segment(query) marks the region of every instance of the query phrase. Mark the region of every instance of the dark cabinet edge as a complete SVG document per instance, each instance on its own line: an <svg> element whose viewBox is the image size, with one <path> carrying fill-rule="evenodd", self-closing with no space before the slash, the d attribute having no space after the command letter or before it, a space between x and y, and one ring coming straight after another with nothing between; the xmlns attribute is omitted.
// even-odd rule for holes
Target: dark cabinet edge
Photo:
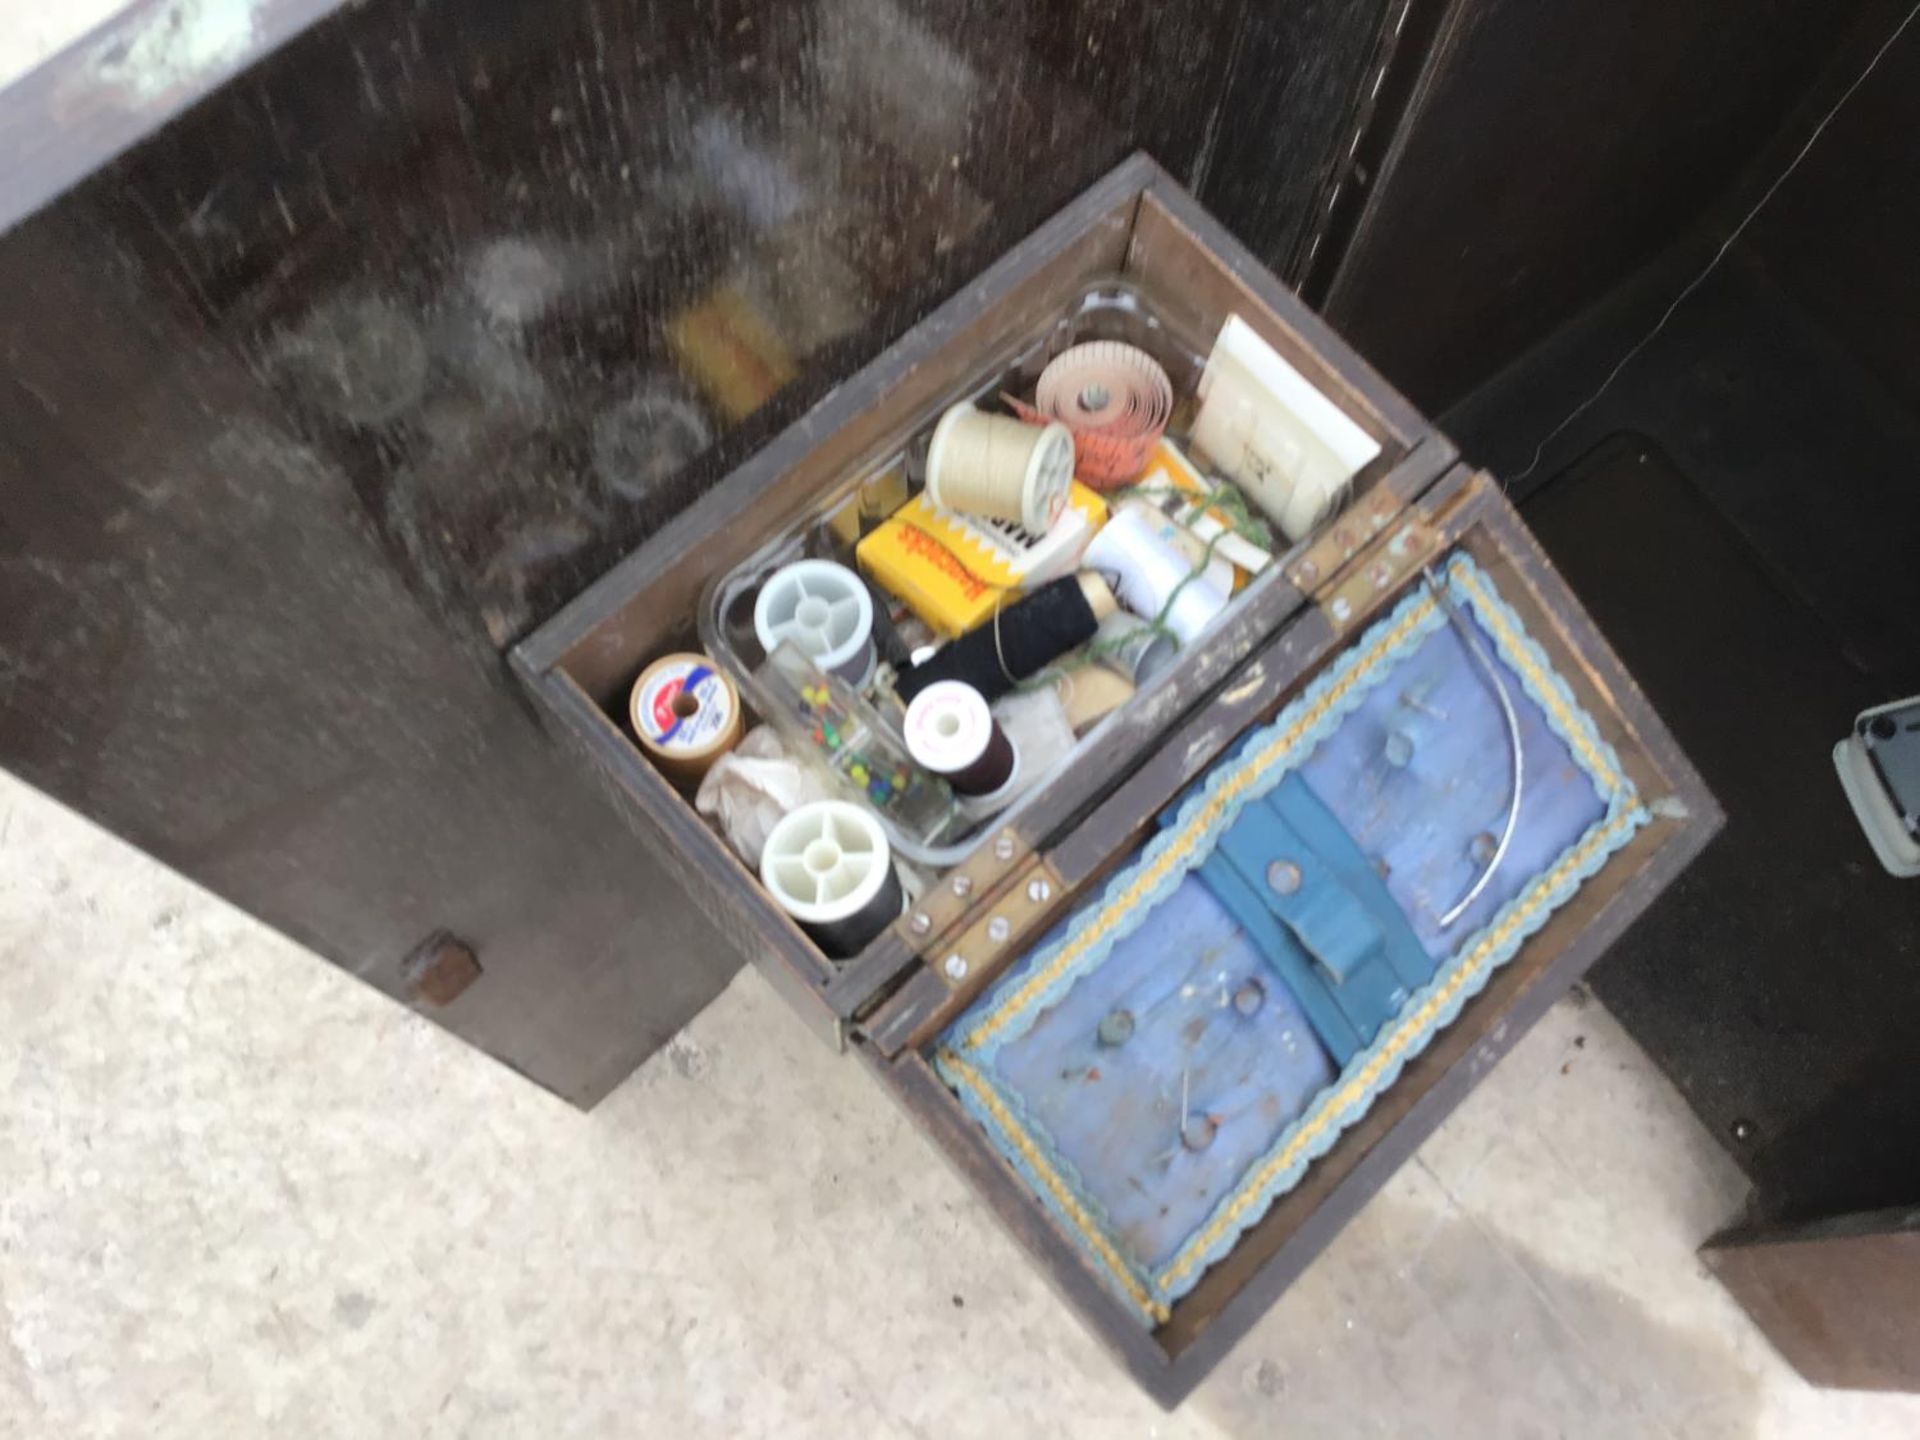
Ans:
<svg viewBox="0 0 1920 1440"><path fill-rule="evenodd" d="M1719 1252L1762 1246L1809 1243L1920 1231L1920 1203L1877 1210L1831 1216L1797 1223L1776 1224L1741 1222L1719 1231L1700 1246L1700 1253L1712 1266Z"/></svg>
<svg viewBox="0 0 1920 1440"><path fill-rule="evenodd" d="M232 39L207 60L181 74L176 67L149 61L154 73L143 74L129 56L162 52L153 37L183 22L175 0L136 0L0 90L0 147L10 158L0 190L0 235L6 232L153 134L234 77L343 7L342 0L275 0L231 10Z"/></svg>

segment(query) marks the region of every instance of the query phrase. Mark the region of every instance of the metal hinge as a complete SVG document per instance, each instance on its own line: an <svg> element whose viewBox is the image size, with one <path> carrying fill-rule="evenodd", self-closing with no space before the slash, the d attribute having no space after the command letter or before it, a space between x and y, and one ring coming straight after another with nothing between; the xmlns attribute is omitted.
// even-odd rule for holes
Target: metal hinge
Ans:
<svg viewBox="0 0 1920 1440"><path fill-rule="evenodd" d="M1373 614L1380 604L1435 557L1442 547L1441 536L1433 525L1418 517L1407 520L1367 552L1318 599L1336 635L1343 634Z"/></svg>
<svg viewBox="0 0 1920 1440"><path fill-rule="evenodd" d="M1062 880L1045 857L1036 855L1011 877L1010 881L957 932L922 952L929 968L952 990L976 984L995 969L1001 957L1020 948L1057 905L1063 893Z"/></svg>
<svg viewBox="0 0 1920 1440"><path fill-rule="evenodd" d="M1284 566L1287 578L1300 592L1316 599L1328 587L1343 568L1394 522L1404 508L1404 501L1385 483L1376 485L1333 521L1335 522L1299 556Z"/></svg>
<svg viewBox="0 0 1920 1440"><path fill-rule="evenodd" d="M1025 864L1031 855L1031 847L1013 828L1007 827L975 849L973 853L926 891L895 925L907 948L926 955L962 925L971 911L1002 884L1008 874Z"/></svg>

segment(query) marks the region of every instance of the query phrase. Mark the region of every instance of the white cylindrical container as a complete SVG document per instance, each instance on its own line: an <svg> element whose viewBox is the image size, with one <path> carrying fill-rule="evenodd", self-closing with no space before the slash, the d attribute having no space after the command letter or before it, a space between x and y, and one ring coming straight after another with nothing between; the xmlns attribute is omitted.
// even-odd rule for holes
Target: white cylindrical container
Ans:
<svg viewBox="0 0 1920 1440"><path fill-rule="evenodd" d="M1184 646L1191 644L1226 607L1230 598L1206 574L1193 575L1194 567L1136 508L1122 508L1100 529L1083 557L1083 566L1107 574L1122 605L1147 621L1159 618Z"/></svg>

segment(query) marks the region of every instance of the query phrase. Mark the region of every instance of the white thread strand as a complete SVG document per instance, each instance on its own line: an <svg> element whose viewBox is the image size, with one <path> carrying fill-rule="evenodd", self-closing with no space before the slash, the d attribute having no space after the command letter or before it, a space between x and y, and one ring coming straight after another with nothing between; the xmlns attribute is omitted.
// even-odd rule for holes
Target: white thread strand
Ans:
<svg viewBox="0 0 1920 1440"><path fill-rule="evenodd" d="M1816 126L1788 164L1723 241L1707 264L1678 294L1650 331L1626 352L1598 386L1539 442L1527 467L1504 482L1508 489L1526 479L1540 464L1547 447L1601 399L1620 375L1661 333L1682 304L1708 280L1741 236L1797 169L1832 122L1920 14L1920 3L1916 3Z"/></svg>

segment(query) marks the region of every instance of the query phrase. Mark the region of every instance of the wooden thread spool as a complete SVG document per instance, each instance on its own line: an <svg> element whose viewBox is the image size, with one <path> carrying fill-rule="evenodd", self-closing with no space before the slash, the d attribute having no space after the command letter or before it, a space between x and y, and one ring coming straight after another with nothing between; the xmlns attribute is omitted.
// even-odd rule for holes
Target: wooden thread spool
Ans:
<svg viewBox="0 0 1920 1440"><path fill-rule="evenodd" d="M738 743L743 730L743 711L733 683L707 656L691 653L675 653L656 660L643 671L630 694L629 714L634 733L652 762L670 781L685 788L696 786L715 762Z"/></svg>
<svg viewBox="0 0 1920 1440"><path fill-rule="evenodd" d="M933 683L949 680L965 681L991 703L1074 648L1092 639L1102 618L1116 610L1114 594L1100 574L1083 572L1055 580L997 611L989 621L948 644L920 664L901 671L895 678L896 693L908 702Z"/></svg>
<svg viewBox="0 0 1920 1440"><path fill-rule="evenodd" d="M926 490L933 503L955 513L1016 522L1035 536L1046 534L1066 506L1074 469L1074 444L1071 432L1061 423L1031 425L1019 419L985 413L966 403L949 408L935 428L928 455Z"/></svg>
<svg viewBox="0 0 1920 1440"><path fill-rule="evenodd" d="M1055 685L1069 724L1078 738L1133 697L1136 688L1131 680L1106 665L1084 665L1063 673Z"/></svg>

